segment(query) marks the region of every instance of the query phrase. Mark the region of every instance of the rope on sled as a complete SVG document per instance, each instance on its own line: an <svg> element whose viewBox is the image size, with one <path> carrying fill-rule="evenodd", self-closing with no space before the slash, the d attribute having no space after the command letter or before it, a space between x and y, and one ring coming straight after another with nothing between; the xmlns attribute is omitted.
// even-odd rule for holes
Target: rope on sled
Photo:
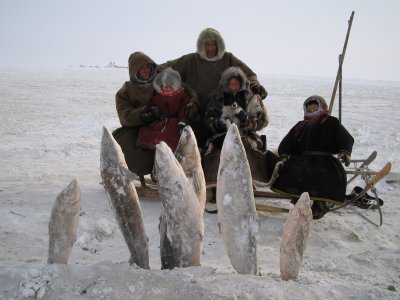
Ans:
<svg viewBox="0 0 400 300"><path fill-rule="evenodd" d="M274 170L271 176L271 179L266 183L261 182L257 182L257 186L262 187L270 187L276 180L279 174L280 167L281 168L284 164L284 162L283 161L279 161L275 166Z"/></svg>

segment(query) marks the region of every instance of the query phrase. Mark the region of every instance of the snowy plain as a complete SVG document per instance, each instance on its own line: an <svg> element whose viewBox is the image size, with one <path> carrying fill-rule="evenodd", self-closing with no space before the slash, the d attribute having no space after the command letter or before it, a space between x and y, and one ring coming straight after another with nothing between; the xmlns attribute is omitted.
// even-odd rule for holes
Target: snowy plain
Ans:
<svg viewBox="0 0 400 300"><path fill-rule="evenodd" d="M160 202L156 199L142 198L141 203L146 230L149 239L150 271L128 265L129 252L117 225L101 182L99 167L100 143L103 125L111 130L119 127L115 106L115 93L129 77L127 69L70 67L62 69L32 69L0 68L0 166L0 299L292 299L400 299L400 219L398 214L400 207L400 183L380 181L377 186L378 196L384 200L382 227L376 227L361 217L360 212L378 222L378 212L350 207L328 214L321 219L313 222L309 241L298 280L285 282L280 280L279 261L279 248L282 229L286 219L286 213L260 213L260 230L258 240L258 254L261 276L238 275L231 266L218 231L216 214L204 214L205 232L203 247L202 266L182 269L160 270L158 220L160 213ZM387 162L392 162L392 172L399 173L400 131L398 115L400 95L400 82L350 80L343 78L343 123L355 139L352 158L365 158L375 149L379 155L370 168L377 170ZM267 136L269 149L275 149L285 134L302 116L302 103L309 95L318 94L330 100L334 78L311 78L270 75L260 75L260 80L270 93L264 102L270 115L270 125L263 131ZM48 225L50 212L57 195L74 177L80 182L82 211L78 228L78 235L68 265L47 265L48 245ZM266 203L290 208L289 200L270 200ZM359 178L348 189L364 183ZM337 116L337 97L333 114Z"/></svg>

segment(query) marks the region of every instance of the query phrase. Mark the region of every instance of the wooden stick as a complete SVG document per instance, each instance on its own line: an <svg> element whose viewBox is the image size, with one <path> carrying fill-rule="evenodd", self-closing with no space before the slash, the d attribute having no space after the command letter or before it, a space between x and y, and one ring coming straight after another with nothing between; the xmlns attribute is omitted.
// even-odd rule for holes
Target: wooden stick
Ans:
<svg viewBox="0 0 400 300"><path fill-rule="evenodd" d="M348 22L348 28L344 45L342 52L342 53L339 57L339 66L335 82L334 88L332 94L330 103L329 108L329 113L331 114L338 85L339 81L341 77L341 69L344 59L348 41L352 24L353 19L354 15L354 10L351 15L350 19Z"/></svg>

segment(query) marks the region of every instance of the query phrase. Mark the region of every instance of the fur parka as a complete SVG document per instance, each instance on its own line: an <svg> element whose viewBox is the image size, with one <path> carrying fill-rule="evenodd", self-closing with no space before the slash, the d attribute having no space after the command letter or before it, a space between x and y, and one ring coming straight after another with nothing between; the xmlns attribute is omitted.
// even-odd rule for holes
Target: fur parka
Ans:
<svg viewBox="0 0 400 300"><path fill-rule="evenodd" d="M304 192L308 192L312 200L321 200L343 202L345 198L347 178L344 168L338 159L332 155L342 152L351 154L354 141L354 139L337 118L330 116L323 120L319 119L311 122L302 121L297 123L282 140L279 146L278 151L281 157L289 157L280 171L277 179L271 188L274 191L288 195L289 197L298 198Z"/></svg>
<svg viewBox="0 0 400 300"><path fill-rule="evenodd" d="M238 67L230 67L222 73L221 78L215 91L210 95L204 118L204 123L212 132L216 133L214 125L216 120L220 117L223 112L224 106L226 106L233 102L237 103L247 114L247 121L241 125L242 132L247 132L251 131L256 132L266 127L269 122L267 111L260 96L251 92L250 87L250 83L242 70ZM231 92L228 87L230 78L235 78L239 80L240 84L240 89L235 93Z"/></svg>
<svg viewBox="0 0 400 300"><path fill-rule="evenodd" d="M154 160L154 151L140 148L136 146L136 142L139 128L143 123L140 117L144 107L148 105L153 95L154 91L152 83L155 75L156 63L144 53L140 52L136 52L131 54L128 61L129 65L129 72L130 80L125 82L116 95L116 108L120 122L122 126L113 132L114 137L121 147L124 154L129 169L137 175L143 175L150 174L153 168ZM154 72L149 80L142 80L138 75L139 68L145 64L149 64Z"/></svg>
<svg viewBox="0 0 400 300"><path fill-rule="evenodd" d="M216 123L222 122L221 117L223 114L224 108L229 107L234 103L240 106L246 113L247 117L245 121L238 126L241 133L243 143L249 163L253 180L266 183L270 180L277 158L274 154L266 150L266 144L256 132L268 126L268 118L267 111L260 96L252 93L250 90L250 84L243 71L237 67L230 67L223 72L217 88L211 95L207 107L204 120L205 126L213 133L207 144L208 150L204 156L202 162L207 186L212 186L216 184L221 149L226 133L226 129L221 131L216 128ZM228 83L231 78L235 78L239 80L240 84L240 89L234 93L228 89Z"/></svg>
<svg viewBox="0 0 400 300"><path fill-rule="evenodd" d="M243 62L231 53L226 51L224 39L217 30L210 28L206 28L200 34L197 40L197 51L193 53L187 54L175 60L168 61L161 66L164 67L171 67L179 72L183 81L195 90L197 94L200 107L201 120L196 123L191 124L195 134L199 147L204 149L207 139L213 134L204 125L204 114L209 100L209 96L215 89L221 77L223 71L232 66L240 67L243 71L251 84L259 84L256 74ZM218 47L218 51L216 56L212 58L207 58L205 50L205 45L207 41L215 41Z"/></svg>
<svg viewBox="0 0 400 300"><path fill-rule="evenodd" d="M207 103L208 97L215 89L221 77L222 72L229 67L234 66L240 67L246 75L250 83L254 83L259 84L256 74L243 62L236 57L232 53L225 51L225 44L223 39L219 32L211 28L207 28L200 33L197 42L197 51L183 56L177 59L169 61L163 65L171 67L179 72L183 81L192 87L197 92L201 108L205 110ZM211 40L216 41L218 48L218 52L216 56L210 59L205 56L205 43Z"/></svg>
<svg viewBox="0 0 400 300"><path fill-rule="evenodd" d="M188 124L190 120L187 119L186 109L190 99L181 86L181 80L178 72L168 67L155 77L153 84L154 88L157 93L151 98L150 105L157 107L160 109L162 115L161 119L150 124L143 126L139 129L139 139L137 144L139 144L146 148L154 150L156 145L161 141L164 141L174 152L179 142L181 129ZM161 89L165 86L171 86L174 90L169 93L163 93Z"/></svg>

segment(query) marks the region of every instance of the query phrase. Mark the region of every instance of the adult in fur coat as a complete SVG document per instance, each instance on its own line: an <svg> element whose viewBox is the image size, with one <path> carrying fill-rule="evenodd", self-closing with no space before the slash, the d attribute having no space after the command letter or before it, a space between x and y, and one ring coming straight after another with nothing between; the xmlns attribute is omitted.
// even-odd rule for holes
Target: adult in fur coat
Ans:
<svg viewBox="0 0 400 300"><path fill-rule="evenodd" d="M280 171L277 179L271 188L273 191L287 195L295 199L293 202L304 192L308 192L311 199L320 201L314 201L312 208L314 219L318 219L322 217L328 209L326 201L343 202L345 198L346 186L347 179L345 171L339 160L334 155L339 154L340 159L347 167L350 163L350 157L352 150L354 139L337 118L330 116L325 100L319 96L312 96L304 101L304 120L297 123L282 140L279 146L278 151L281 160L284 161L284 166Z"/></svg>
<svg viewBox="0 0 400 300"><path fill-rule="evenodd" d="M247 77L250 83L250 87L253 92L259 94L263 100L267 96L267 92L260 84L255 73L243 62L231 53L226 51L224 40L217 30L210 28L206 28L200 34L197 41L197 52L188 54L174 60L169 61L163 66L169 66L176 70L180 73L183 82L187 83L191 87L197 92L200 105L200 111L202 120L192 125L194 131L200 148L204 148L206 141L212 133L204 126L203 119L209 96L215 89L221 77L222 72L229 67L234 66L240 67Z"/></svg>
<svg viewBox="0 0 400 300"><path fill-rule="evenodd" d="M160 118L160 111L149 106L149 102L154 92L152 82L154 78L157 65L152 59L142 52L135 52L130 55L128 62L129 75L130 80L125 82L116 95L116 108L120 122L122 126L113 132L114 137L121 147L124 154L129 169L137 175L143 175L150 174L153 168L154 151L143 149L136 146L136 142L140 126L150 123Z"/></svg>
<svg viewBox="0 0 400 300"><path fill-rule="evenodd" d="M149 105L149 103L154 93L154 89L152 83L155 76L157 65L152 59L142 52L135 52L130 55L128 62L129 74L130 80L125 82L116 94L116 108L120 122L122 126L113 132L114 137L121 147L124 154L129 169L136 174L143 177L144 175L151 174L154 162L154 151L146 149L136 145L139 128L145 124L149 124L161 118L162 114L159 108ZM197 103L197 99L193 91L185 85L191 98L190 102ZM193 104L195 107L199 104Z"/></svg>

